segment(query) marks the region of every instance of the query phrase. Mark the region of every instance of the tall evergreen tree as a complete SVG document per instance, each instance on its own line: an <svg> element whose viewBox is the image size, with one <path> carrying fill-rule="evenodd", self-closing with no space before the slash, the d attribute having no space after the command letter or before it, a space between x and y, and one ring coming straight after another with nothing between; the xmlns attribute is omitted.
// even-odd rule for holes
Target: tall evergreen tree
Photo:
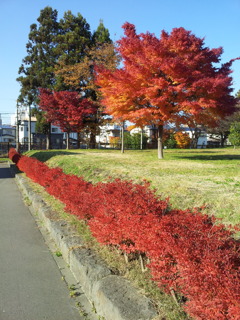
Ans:
<svg viewBox="0 0 240 320"><path fill-rule="evenodd" d="M79 62L72 64L70 60L59 59L59 65L56 71L56 74L65 84L67 86L73 90L77 90L80 92L84 92L85 97L89 98L98 105L98 112L88 119L88 125L86 126L90 132L90 142L93 147L95 144L95 138L99 131L99 126L103 125L104 119L98 99L97 87L94 81L95 74L94 69L94 65L102 65L109 69L115 69L118 64L118 59L108 29L104 25L102 21L100 21L98 28L93 34L89 45L83 55L79 56Z"/></svg>
<svg viewBox="0 0 240 320"><path fill-rule="evenodd" d="M59 34L56 39L58 44L57 49L61 60L68 64L74 64L80 62L85 55L86 55L86 51L91 44L92 36L90 30L90 26L79 12L75 17L71 11L66 11L64 15L63 19L60 20L59 25Z"/></svg>
<svg viewBox="0 0 240 320"><path fill-rule="evenodd" d="M55 49L56 46L55 41L59 28L59 24L57 20L58 12L47 5L47 7L40 11L40 15L37 20L38 24L35 23L30 26L29 40L26 46L27 50L27 55L23 60L23 62L19 69L20 76L17 79L21 86L20 93L18 100L23 103L30 105L34 103L36 105L38 101L39 87L42 87L52 89L56 83L54 71L55 66L58 56ZM49 122L48 126L46 125L48 137L47 142L47 148L51 148L51 126Z"/></svg>
<svg viewBox="0 0 240 320"><path fill-rule="evenodd" d="M105 27L102 20L101 19L99 25L97 29L93 34L93 41L95 44L112 43L112 40L110 38L110 34L108 29L106 28Z"/></svg>
<svg viewBox="0 0 240 320"><path fill-rule="evenodd" d="M24 59L19 71L20 76L17 79L21 85L20 100L28 103L37 102L40 87L44 88L48 88L52 90L65 90L69 88L62 80L61 76L56 76L55 72L56 66L60 63L67 65L72 65L81 62L86 55L86 53L93 44L93 37L91 33L89 25L79 12L75 17L70 10L65 12L64 16L58 23L58 13L50 7L41 10L38 20L38 24L32 24L30 27L29 40L26 46L27 50L27 55Z"/></svg>
<svg viewBox="0 0 240 320"><path fill-rule="evenodd" d="M91 75L90 80L91 78L91 84L87 92L88 95L93 101L98 102L98 95L96 87L94 83L94 70L93 66L98 64L102 64L106 66L110 66L114 68L117 66L117 59L113 44L110 38L110 34L108 29L104 25L101 19L99 25L97 29L93 34L92 40L93 46L89 54L89 61L94 63L89 63L89 71ZM90 146L94 147L96 143L96 136L100 131L100 126L104 124L105 120L100 103L98 103L98 112L92 116L89 122L90 132Z"/></svg>
<svg viewBox="0 0 240 320"><path fill-rule="evenodd" d="M109 60L109 56L105 54L107 48L102 55L97 52L103 52L100 48L106 44L112 45L109 32L104 26L101 20L97 30L92 34L89 25L81 14L73 15L71 11L65 12L63 18L58 21L58 12L50 7L47 7L41 10L38 21L30 26L29 40L26 46L27 50L27 56L23 59L23 63L19 69L19 76L17 80L21 85L19 101L28 104L38 104L39 88L43 88L58 91L69 90L74 91L85 92L85 97L89 97L94 101L98 100L94 88L89 88L89 82L93 83L93 64L94 56L99 56L101 60ZM80 79L81 85L76 86L64 80L64 75L60 72L66 68L70 67L74 68L77 64L86 66L87 63L88 72L82 74ZM93 124L97 121L93 114Z"/></svg>
<svg viewBox="0 0 240 320"><path fill-rule="evenodd" d="M55 50L55 39L59 29L59 25L57 21L57 11L52 9L51 7L47 7L41 11L38 20L38 25L33 23L30 27L29 40L26 46L27 50L27 55L24 59L19 71L20 76L17 79L21 86L19 100L28 104L30 104L37 101L39 87L50 88L54 88L55 81L54 68L58 57Z"/></svg>
<svg viewBox="0 0 240 320"><path fill-rule="evenodd" d="M92 44L92 36L89 25L79 12L75 17L70 10L64 13L64 18L60 20L59 25L59 30L58 34L56 38L56 51L59 56L58 61L55 67L55 71L61 69L63 65L71 66L77 63L79 63L83 60ZM59 74L55 73L56 81L55 90L59 91L62 90L77 90L69 85L63 82L63 77Z"/></svg>

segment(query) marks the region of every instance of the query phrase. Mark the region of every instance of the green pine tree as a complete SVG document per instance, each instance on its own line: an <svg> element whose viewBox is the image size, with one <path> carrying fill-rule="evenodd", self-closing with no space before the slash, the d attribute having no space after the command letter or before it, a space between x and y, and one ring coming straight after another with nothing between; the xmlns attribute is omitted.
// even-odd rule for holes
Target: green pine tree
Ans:
<svg viewBox="0 0 240 320"><path fill-rule="evenodd" d="M66 64L73 64L81 62L84 57L86 56L86 52L91 45L92 41L92 36L89 25L80 13L77 14L77 16L74 16L71 11L67 11L64 15L63 19L60 20L59 25L59 33L56 39L57 43L56 49L59 55L59 60L63 61Z"/></svg>
<svg viewBox="0 0 240 320"><path fill-rule="evenodd" d="M41 87L53 89L55 82L54 68L58 57L55 51L55 40L59 27L57 20L57 11L52 9L51 7L47 7L41 11L38 20L38 25L33 23L30 27L29 40L26 46L27 50L27 55L23 60L23 62L19 69L20 76L17 79L21 86L19 100L28 104L37 103L38 91L38 87Z"/></svg>
<svg viewBox="0 0 240 320"><path fill-rule="evenodd" d="M99 25L97 29L93 34L93 41L95 44L112 43L112 40L110 38L110 34L108 29L106 28L105 27L102 20L101 19Z"/></svg>

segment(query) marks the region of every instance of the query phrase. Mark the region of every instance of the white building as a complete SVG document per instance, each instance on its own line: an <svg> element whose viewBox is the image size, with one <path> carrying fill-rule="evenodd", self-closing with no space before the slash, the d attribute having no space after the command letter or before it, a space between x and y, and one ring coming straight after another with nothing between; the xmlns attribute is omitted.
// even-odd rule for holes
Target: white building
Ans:
<svg viewBox="0 0 240 320"><path fill-rule="evenodd" d="M152 125L147 125L145 126L141 129L140 127L135 127L134 125L132 129L130 125L130 129L129 131L131 135L137 133L142 133L148 137L148 142L151 142L154 138L155 137L156 137L157 130L156 126Z"/></svg>
<svg viewBox="0 0 240 320"><path fill-rule="evenodd" d="M27 108L19 111L18 116L19 143L24 144L28 143L29 137L29 117ZM62 132L60 128L58 126L52 125L51 126L51 133L53 137L54 143L57 145L62 145L64 140L66 139L66 133ZM37 121L36 117L31 117L31 141L37 143L42 139L43 139L43 135L39 134L40 135L36 134L36 123ZM11 124L17 125L17 116L15 113L15 115L11 117ZM77 133L70 133L70 138L75 139L77 139Z"/></svg>
<svg viewBox="0 0 240 320"><path fill-rule="evenodd" d="M191 139L194 138L195 130L198 130L198 133L197 148L203 148L210 147L208 148L215 147L220 147L221 145L221 136L216 134L210 134L205 131L204 128L191 129L187 127L182 127L180 130L187 133ZM227 145L229 145L229 141L227 139L225 143Z"/></svg>
<svg viewBox="0 0 240 320"><path fill-rule="evenodd" d="M105 145L105 146L109 145L110 141L110 137L121 137L122 126L116 123L110 122L100 127L100 134L96 136L96 143ZM24 109L19 111L18 117L19 121L19 142L25 144L23 143L28 143L28 132L29 128L28 125L29 121L28 110ZM124 130L128 130L130 134L139 133L143 132L148 138L148 143L150 144L156 140L157 136L157 131L156 126L152 125L146 125L142 129L133 125L128 127L129 128L125 127ZM219 142L218 136L214 137L208 134L202 129L199 138L198 136L197 147L200 148L204 148L208 146L219 146ZM55 144L60 148L65 146L66 137L66 133L62 132L58 126L51 125L51 129L52 137L54 137ZM42 138L40 134L37 137L35 127L36 129L36 118L31 116L31 141L34 137L36 143L38 143ZM175 132L179 130L186 133L193 139L195 129L190 129L186 126L182 126L180 129L172 128ZM70 133L70 139L76 143L78 137L78 133ZM12 118L11 125L15 127L17 123L16 118L17 120L16 113ZM90 138L85 136L86 139L82 139L87 146L86 140ZM9 138L5 137L4 139L11 139L10 135ZM1 117L0 122L1 124Z"/></svg>
<svg viewBox="0 0 240 320"><path fill-rule="evenodd" d="M191 139L193 139L194 138L195 130L199 130L199 136L197 140L197 148L205 148L208 146L213 146L211 147L219 146L220 144L220 137L216 135L215 136L208 134L205 130L201 129L190 129L190 128L186 126L182 126L181 128L172 128L175 132L180 131L188 134ZM149 125L148 126L144 126L143 131L144 134L149 138L147 142L151 142L151 141L154 136L156 139L156 127ZM141 133L142 129L138 127L133 127L130 131L131 134L137 133Z"/></svg>
<svg viewBox="0 0 240 320"><path fill-rule="evenodd" d="M96 142L99 143L106 143L106 144L110 142L110 137L120 137L121 133L121 131L122 127L120 125L112 123L108 123L103 126L100 126L100 134L96 136Z"/></svg>
<svg viewBox="0 0 240 320"><path fill-rule="evenodd" d="M16 140L16 128L15 126L7 125L0 125L0 142L3 143L10 143L15 144Z"/></svg>
<svg viewBox="0 0 240 320"><path fill-rule="evenodd" d="M197 148L206 148L206 147L208 143L208 137L207 133L203 130L201 129L199 132L199 136L197 140ZM195 130L197 129L190 129L189 127L183 126L185 127L181 127L178 131L180 131L184 133L187 133L192 140L194 138Z"/></svg>

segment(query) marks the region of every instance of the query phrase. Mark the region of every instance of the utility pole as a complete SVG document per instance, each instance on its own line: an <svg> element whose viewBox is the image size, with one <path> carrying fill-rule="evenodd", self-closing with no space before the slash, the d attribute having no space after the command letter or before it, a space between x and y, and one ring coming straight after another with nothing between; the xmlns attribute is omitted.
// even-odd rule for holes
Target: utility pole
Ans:
<svg viewBox="0 0 240 320"><path fill-rule="evenodd" d="M19 106L17 101L17 110L16 125L16 151L19 152Z"/></svg>
<svg viewBox="0 0 240 320"><path fill-rule="evenodd" d="M31 106L29 102L28 109L29 116L28 127L28 151L32 150L31 149Z"/></svg>

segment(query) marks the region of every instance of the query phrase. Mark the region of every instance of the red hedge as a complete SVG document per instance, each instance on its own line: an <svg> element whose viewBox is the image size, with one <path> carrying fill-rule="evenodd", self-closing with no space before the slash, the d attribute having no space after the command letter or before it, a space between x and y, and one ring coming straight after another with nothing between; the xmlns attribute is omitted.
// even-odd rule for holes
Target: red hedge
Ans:
<svg viewBox="0 0 240 320"><path fill-rule="evenodd" d="M20 155L12 148L9 153L9 157L17 164L18 168L34 181L45 187L48 192L64 203L67 211L87 221L93 234L101 243L115 245L127 252L138 252L145 253L150 261L148 266L151 271L154 280L167 292L174 290L183 295L187 300L184 306L185 310L195 319L207 320L240 320L240 243L232 238L233 232L225 229L223 225L214 225L215 219L194 211L168 210L168 200L160 200L147 184L139 185L129 181L122 181L118 179L109 183L98 183L94 185L76 176L64 174L60 168L51 169L36 159Z"/></svg>

